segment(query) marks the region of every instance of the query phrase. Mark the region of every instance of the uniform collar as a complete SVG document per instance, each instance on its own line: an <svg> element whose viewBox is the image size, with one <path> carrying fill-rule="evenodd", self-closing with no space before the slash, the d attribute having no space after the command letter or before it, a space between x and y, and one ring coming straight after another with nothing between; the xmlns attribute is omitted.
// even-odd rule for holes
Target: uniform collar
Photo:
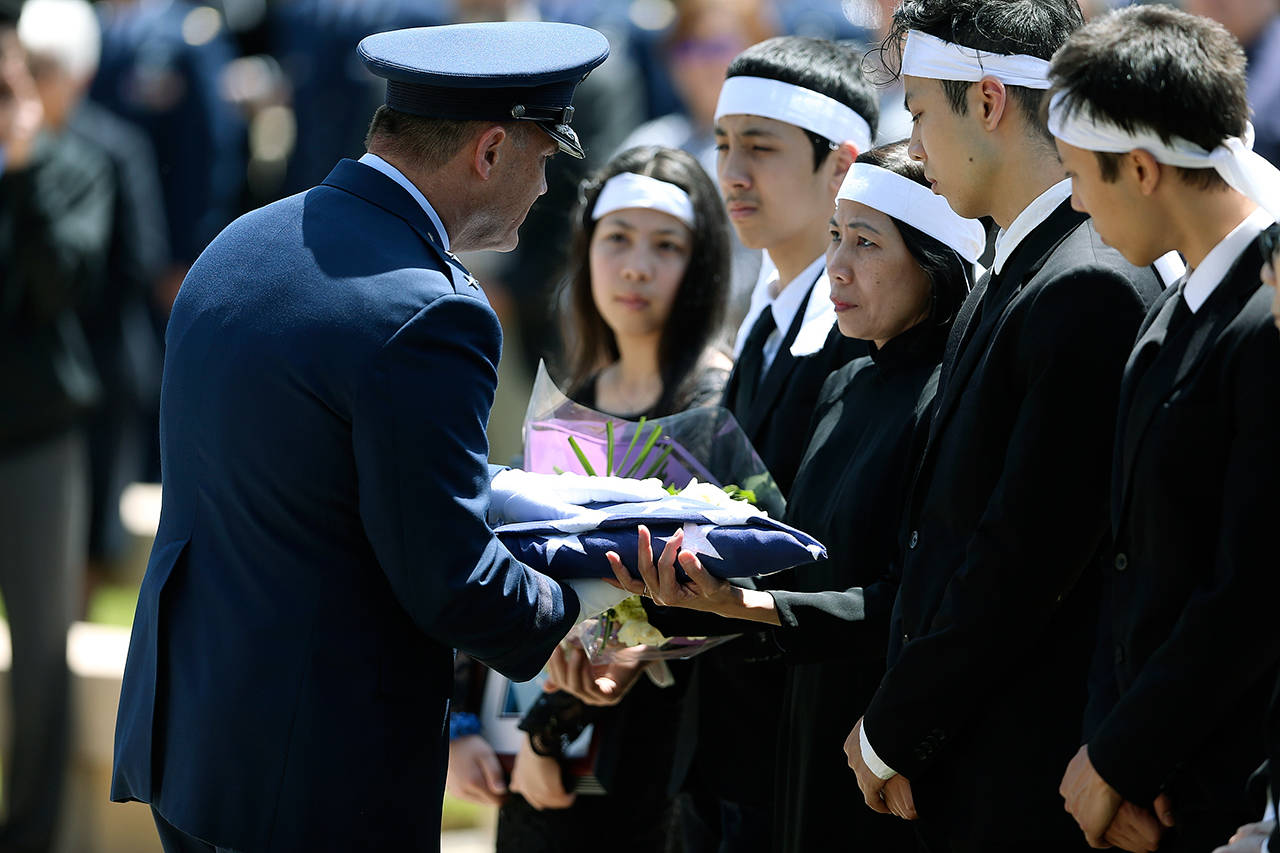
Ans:
<svg viewBox="0 0 1280 853"><path fill-rule="evenodd" d="M440 237L445 251L450 251L450 240L443 223L439 216L421 191L400 171L394 166L376 154L366 153L357 161L375 169L393 180L408 192L422 208L429 218Z"/></svg>

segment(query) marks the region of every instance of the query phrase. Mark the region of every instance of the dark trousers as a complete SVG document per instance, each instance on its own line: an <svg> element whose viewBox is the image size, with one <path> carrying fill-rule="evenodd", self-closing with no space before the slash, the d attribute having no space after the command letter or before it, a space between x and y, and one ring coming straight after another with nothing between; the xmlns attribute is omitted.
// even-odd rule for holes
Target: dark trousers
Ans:
<svg viewBox="0 0 1280 853"><path fill-rule="evenodd" d="M164 853L236 853L229 848L220 847L201 840L179 829L166 821L153 807L152 813L162 845Z"/></svg>
<svg viewBox="0 0 1280 853"><path fill-rule="evenodd" d="M679 848L671 834L671 805L669 801L646 801L610 795L579 795L569 808L538 811L518 794L511 793L499 810L496 844L496 853L665 853Z"/></svg>
<svg viewBox="0 0 1280 853"><path fill-rule="evenodd" d="M999 841L977 841L948 838L931 833L926 826L916 825L922 853L1034 853L1086 853L1092 849L1081 834L1078 841L1044 840L1007 842Z"/></svg>
<svg viewBox="0 0 1280 853"><path fill-rule="evenodd" d="M0 850L38 853L52 848L64 784L70 735L70 677L66 662L67 634L80 600L86 555L88 470L83 435L73 431L14 450L0 451L0 585L9 624L12 652L10 687L13 711L12 742L4 748L5 767L4 795L8 803L8 820L0 832Z"/></svg>
<svg viewBox="0 0 1280 853"><path fill-rule="evenodd" d="M678 820L685 853L770 853L773 835L772 810L770 806L749 805L723 800L704 794L683 793L677 798Z"/></svg>

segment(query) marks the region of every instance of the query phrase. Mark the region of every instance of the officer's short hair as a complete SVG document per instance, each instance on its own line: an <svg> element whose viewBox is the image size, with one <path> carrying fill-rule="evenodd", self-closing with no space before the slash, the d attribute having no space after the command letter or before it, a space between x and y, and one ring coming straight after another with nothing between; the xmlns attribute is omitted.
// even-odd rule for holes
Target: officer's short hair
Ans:
<svg viewBox="0 0 1280 853"><path fill-rule="evenodd" d="M1130 131L1151 130L1167 142L1174 136L1189 140L1210 151L1227 139L1244 135L1249 114L1245 55L1239 44L1220 23L1160 4L1123 8L1090 22L1071 36L1054 57L1049 74L1055 91L1063 91L1063 106L1070 111L1085 108L1090 115ZM1226 186L1215 169L1177 169L1188 184L1205 189ZM1122 155L1096 152L1104 181L1115 181Z"/></svg>
<svg viewBox="0 0 1280 853"><path fill-rule="evenodd" d="M397 153L430 170L441 168L453 158L470 138L481 129L499 124L509 131L518 147L524 147L530 123L461 120L418 116L390 108L384 104L374 113L365 141L366 149L372 150L374 146Z"/></svg>

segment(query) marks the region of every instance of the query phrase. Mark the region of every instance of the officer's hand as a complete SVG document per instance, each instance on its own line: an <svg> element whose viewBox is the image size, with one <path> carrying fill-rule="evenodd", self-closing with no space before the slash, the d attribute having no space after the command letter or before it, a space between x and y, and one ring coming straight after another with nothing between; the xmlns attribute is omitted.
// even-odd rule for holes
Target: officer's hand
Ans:
<svg viewBox="0 0 1280 853"><path fill-rule="evenodd" d="M639 650L620 649L609 664L593 665L577 641L569 641L559 644L548 664L548 678L544 685L546 691L564 690L588 705L605 706L617 704L634 685L645 664L639 657Z"/></svg>
<svg viewBox="0 0 1280 853"><path fill-rule="evenodd" d="M500 805L508 792L504 772L493 749L481 735L467 735L450 742L446 789L452 796L483 805Z"/></svg>

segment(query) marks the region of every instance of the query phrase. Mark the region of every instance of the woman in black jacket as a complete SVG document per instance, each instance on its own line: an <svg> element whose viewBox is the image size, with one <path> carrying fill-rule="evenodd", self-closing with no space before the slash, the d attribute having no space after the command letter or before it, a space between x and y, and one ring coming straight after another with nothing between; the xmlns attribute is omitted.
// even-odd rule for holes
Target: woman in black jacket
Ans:
<svg viewBox="0 0 1280 853"><path fill-rule="evenodd" d="M982 251L982 229L976 221L960 219L928 188L921 165L910 160L905 141L864 152L858 157L837 197L826 264L841 333L873 342L871 354L831 373L820 396L805 454L788 503L786 520L826 543L828 559L756 581L759 589L740 588L703 573L693 553L679 558L691 581L681 586L673 575L677 538L655 565L642 540L639 569L655 602L728 616L719 629L653 613L650 621L661 630L695 633L770 625L788 664L775 787L775 850L808 851L827 848L838 837L843 849L884 853L915 850L914 836L903 821L867 809L841 749L883 674L888 622L897 586L892 573L906 492L928 425L940 364L952 320L968 289L967 265ZM743 744L744 752L773 748L773 744ZM630 578L615 559L619 579ZM627 579L635 592L646 585Z"/></svg>

